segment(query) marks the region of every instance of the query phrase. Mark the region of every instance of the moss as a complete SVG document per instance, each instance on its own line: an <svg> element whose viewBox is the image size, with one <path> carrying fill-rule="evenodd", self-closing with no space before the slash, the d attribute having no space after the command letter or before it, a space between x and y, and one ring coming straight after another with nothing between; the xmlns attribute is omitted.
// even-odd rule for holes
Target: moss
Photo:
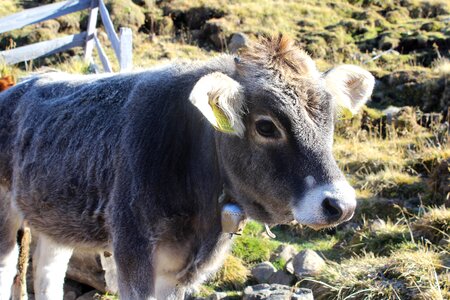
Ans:
<svg viewBox="0 0 450 300"><path fill-rule="evenodd" d="M386 20L393 24L398 24L406 21L409 17L409 12L406 8L400 7L396 9L388 12L387 12L385 16Z"/></svg>
<svg viewBox="0 0 450 300"><path fill-rule="evenodd" d="M242 235L236 238L233 246L232 253L236 256L240 258L246 263L250 265L259 263L268 260L270 257L270 253L275 249L277 245L271 241L266 239L261 239L261 237L255 237Z"/></svg>
<svg viewBox="0 0 450 300"><path fill-rule="evenodd" d="M441 22L433 21L432 22L428 22L421 25L420 30L426 31L429 32L434 32L439 31L443 29L443 25Z"/></svg>

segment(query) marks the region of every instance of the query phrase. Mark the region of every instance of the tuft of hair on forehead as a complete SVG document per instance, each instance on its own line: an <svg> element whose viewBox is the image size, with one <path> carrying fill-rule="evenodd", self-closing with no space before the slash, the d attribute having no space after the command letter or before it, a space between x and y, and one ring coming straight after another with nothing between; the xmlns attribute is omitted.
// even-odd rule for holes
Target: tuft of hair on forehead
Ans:
<svg viewBox="0 0 450 300"><path fill-rule="evenodd" d="M315 78L319 76L319 72L317 70L314 62L308 54L303 50L296 46L293 40L281 34L276 37L263 37L258 42L254 42L240 52L239 55L243 64L251 63L266 69L272 70L276 73L280 74L282 78L289 80L305 77Z"/></svg>

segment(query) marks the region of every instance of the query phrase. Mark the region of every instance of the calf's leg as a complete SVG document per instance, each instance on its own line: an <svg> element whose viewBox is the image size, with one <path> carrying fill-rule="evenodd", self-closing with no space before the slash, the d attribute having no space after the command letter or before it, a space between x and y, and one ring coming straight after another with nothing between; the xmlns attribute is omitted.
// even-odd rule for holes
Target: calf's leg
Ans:
<svg viewBox="0 0 450 300"><path fill-rule="evenodd" d="M158 299L177 300L181 300L185 298L185 288L178 286L178 281L176 278L176 274L172 274L166 273L168 274L157 274L155 280L155 284L156 298Z"/></svg>
<svg viewBox="0 0 450 300"><path fill-rule="evenodd" d="M132 300L136 299L149 300L156 300L154 290L154 280L151 256L152 251L147 242L137 243L127 238L124 238L114 242L114 255L117 267L118 275L118 283L121 300Z"/></svg>
<svg viewBox="0 0 450 300"><path fill-rule="evenodd" d="M65 275L69 261L73 251L72 248L58 244L46 236L41 234L38 237L36 249L33 256L34 291L36 300L59 300L63 299L63 287Z"/></svg>
<svg viewBox="0 0 450 300"><path fill-rule="evenodd" d="M13 208L11 202L10 193L6 191L0 186L0 300L9 300L14 277L16 274L16 268L19 252L16 237L17 239L17 232L20 226L20 218L17 212Z"/></svg>

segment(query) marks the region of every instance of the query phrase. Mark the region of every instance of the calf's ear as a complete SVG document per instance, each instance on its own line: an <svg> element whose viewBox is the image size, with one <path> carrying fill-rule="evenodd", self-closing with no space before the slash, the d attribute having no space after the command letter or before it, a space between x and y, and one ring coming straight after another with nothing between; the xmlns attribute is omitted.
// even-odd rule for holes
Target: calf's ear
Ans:
<svg viewBox="0 0 450 300"><path fill-rule="evenodd" d="M191 92L189 98L193 105L196 106L209 122L218 130L227 133L243 136L245 129L242 118L244 107L243 87L237 82L223 73L216 72L204 76L198 80Z"/></svg>
<svg viewBox="0 0 450 300"><path fill-rule="evenodd" d="M367 101L372 93L375 83L375 79L371 73L355 65L340 65L326 72L324 78L327 89L335 99L338 110L342 117L346 118L350 117L358 111Z"/></svg>

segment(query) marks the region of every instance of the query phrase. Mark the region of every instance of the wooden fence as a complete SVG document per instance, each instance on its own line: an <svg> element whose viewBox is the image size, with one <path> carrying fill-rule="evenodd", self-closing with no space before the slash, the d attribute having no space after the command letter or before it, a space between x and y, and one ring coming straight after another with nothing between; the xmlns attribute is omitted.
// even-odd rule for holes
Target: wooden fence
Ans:
<svg viewBox="0 0 450 300"><path fill-rule="evenodd" d="M61 52L76 47L84 47L84 58L86 62L91 63L93 47L96 47L97 51L105 72L112 72L111 64L102 47L96 33L96 25L99 11L102 22L115 54L119 62L120 71L126 71L132 69L132 34L131 29L122 27L118 36L115 30L108 12L103 0L66 0L68 1L59 2L25 10L0 19L0 34L44 21L86 9L90 10L89 20L86 31L76 34L37 43L3 51L0 51L0 60L7 64L13 64Z"/></svg>

